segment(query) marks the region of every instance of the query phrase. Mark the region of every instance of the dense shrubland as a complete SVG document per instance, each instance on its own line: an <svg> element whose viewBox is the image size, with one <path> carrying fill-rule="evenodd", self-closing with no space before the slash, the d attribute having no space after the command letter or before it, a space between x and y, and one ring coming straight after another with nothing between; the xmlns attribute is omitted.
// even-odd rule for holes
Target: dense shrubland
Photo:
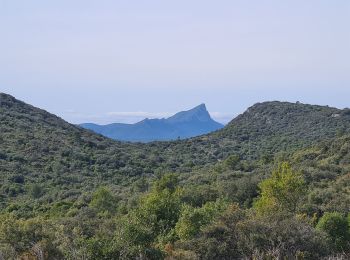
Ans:
<svg viewBox="0 0 350 260"><path fill-rule="evenodd" d="M218 259L255 258L259 259L284 257L303 259L318 259L332 255L346 256L350 249L350 216L348 211L331 212L307 211L304 206L309 188L302 174L295 171L286 162L275 168L271 176L259 183L259 192L251 207L221 195L214 197L207 193L201 193L201 203L190 201L185 191L187 187L182 185L176 174L167 174L153 182L149 191L141 195L129 205L120 205L120 200L106 187L100 187L86 200L71 204L63 203L49 210L49 215L45 214L30 218L21 218L10 212L1 214L0 234L1 254L6 259L33 257L40 253L48 259Z"/></svg>
<svg viewBox="0 0 350 260"><path fill-rule="evenodd" d="M183 141L143 144L122 143L114 142L71 125L48 113L20 102L9 96L0 94L0 259L161 259L278 259L282 258L317 259L332 257L349 258L350 184L350 113L346 110L338 110L333 108L276 102L257 104L234 120L223 130L204 136Z"/></svg>

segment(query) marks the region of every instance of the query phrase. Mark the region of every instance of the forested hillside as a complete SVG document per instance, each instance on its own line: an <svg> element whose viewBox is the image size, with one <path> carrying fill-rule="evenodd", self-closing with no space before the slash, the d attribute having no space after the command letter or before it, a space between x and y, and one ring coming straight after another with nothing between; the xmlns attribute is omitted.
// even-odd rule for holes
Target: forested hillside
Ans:
<svg viewBox="0 0 350 260"><path fill-rule="evenodd" d="M250 259L282 258L317 259L329 256L346 258L350 247L349 215L350 205L350 110L300 104L269 102L257 104L233 120L224 128L214 133L190 139L171 142L154 142L149 144L116 142L70 124L53 115L24 103L6 94L0 94L0 171L1 185L0 258L9 259Z"/></svg>

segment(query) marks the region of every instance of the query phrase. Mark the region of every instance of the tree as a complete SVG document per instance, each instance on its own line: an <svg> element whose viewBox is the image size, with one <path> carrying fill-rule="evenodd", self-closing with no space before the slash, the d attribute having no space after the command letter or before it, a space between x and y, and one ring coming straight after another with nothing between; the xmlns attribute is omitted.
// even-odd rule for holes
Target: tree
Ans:
<svg viewBox="0 0 350 260"><path fill-rule="evenodd" d="M220 214L227 208L227 204L221 200L214 202L208 202L202 207L198 208L194 208L188 205L184 205L179 220L176 225L175 230L177 234L181 240L187 240L192 238L199 233L202 227L211 223L211 221Z"/></svg>
<svg viewBox="0 0 350 260"><path fill-rule="evenodd" d="M349 246L350 240L350 234L349 225L346 217L341 214L337 212L330 212L332 213L326 212L320 219L316 227L318 229L323 231L327 234L336 250L343 251L350 250Z"/></svg>
<svg viewBox="0 0 350 260"><path fill-rule="evenodd" d="M144 258L157 259L162 259L163 253L160 248L173 239L173 230L179 218L181 206L181 190L177 186L178 181L176 176L172 174L167 174L153 184L151 192L142 197L139 202L139 207L130 211L129 213L119 220L115 237L116 242L120 250L122 259Z"/></svg>
<svg viewBox="0 0 350 260"><path fill-rule="evenodd" d="M274 170L271 177L263 181L259 184L260 192L260 196L253 205L259 213L264 214L269 213L273 213L279 211L294 213L295 212L299 202L306 192L306 187L304 179L302 175L293 171L288 163L281 163L276 170Z"/></svg>
<svg viewBox="0 0 350 260"><path fill-rule="evenodd" d="M153 188L150 193L145 196L141 198L139 212L146 219L151 219L150 216L153 216L153 221L150 223L153 228L155 233L157 234L169 232L175 225L178 220L180 214L181 204L181 196L182 190L178 186L178 180L176 175L172 174L167 174L154 183Z"/></svg>
<svg viewBox="0 0 350 260"><path fill-rule="evenodd" d="M161 254L160 250L157 249L153 246L156 235L151 224L154 220L154 216L150 216L149 215L147 219L137 208L117 221L117 227L115 237L114 239L116 243L117 247L120 251L120 259L144 259L148 256L153 255L153 259L159 258L155 257Z"/></svg>
<svg viewBox="0 0 350 260"><path fill-rule="evenodd" d="M100 212L114 213L116 210L117 199L116 198L107 187L99 187L94 193L92 199L90 203L90 206L96 209Z"/></svg>
<svg viewBox="0 0 350 260"><path fill-rule="evenodd" d="M240 210L239 206L236 204L232 204L213 221L209 225L203 226L200 230L199 234L190 239L175 244L175 252L173 253L184 251L191 252L196 256L192 259L239 259L240 257L237 250L237 229L236 227L238 222L245 218L244 212Z"/></svg>
<svg viewBox="0 0 350 260"><path fill-rule="evenodd" d="M173 193L176 189L178 186L179 180L178 182L178 177L174 174L165 174L158 180L153 184L153 192L161 192L165 190L169 190L168 191Z"/></svg>

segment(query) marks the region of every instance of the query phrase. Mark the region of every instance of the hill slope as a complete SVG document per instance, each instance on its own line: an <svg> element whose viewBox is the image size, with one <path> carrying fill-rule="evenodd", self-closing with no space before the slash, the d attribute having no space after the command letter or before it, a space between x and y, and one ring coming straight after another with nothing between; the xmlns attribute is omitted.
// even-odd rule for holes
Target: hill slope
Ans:
<svg viewBox="0 0 350 260"><path fill-rule="evenodd" d="M190 110L177 113L173 116L166 119L146 119L134 124L125 124L117 123L105 125L100 125L89 123L80 124L82 127L116 140L129 141L136 141L145 142L165 140L173 140L187 138L205 134L219 129L223 127L223 125L213 120L210 116L204 104L202 104Z"/></svg>
<svg viewBox="0 0 350 260"><path fill-rule="evenodd" d="M132 259L152 253L151 259L162 259L178 250L178 258L183 260L182 253L189 259L232 259L232 247L235 253L252 258L258 250L267 256L273 247L281 242L292 243L281 255L291 256L305 251L307 256L321 255L330 256L340 253L347 259L344 251L336 251L326 237L308 223L316 223L325 211L336 211L343 216L349 214L350 196L350 135L343 134L349 131L349 111L326 107L276 102L270 102L254 105L223 129L204 136L174 142L128 143L117 142L70 124L53 115L19 101L8 95L0 94L0 254L4 259L37 258L38 253L43 252L48 259ZM302 202L294 212L276 212L267 218L256 217L251 209L253 200L258 197L258 183L272 172L275 162L290 161L294 172L301 172L307 188L305 196L297 196ZM231 246L219 249L229 257L195 257L212 250L215 255L223 241ZM183 241L181 230L195 232ZM149 189L153 180L160 175L164 176ZM246 237L260 238L253 245ZM170 171L177 172L176 176L162 174ZM178 229L184 224L190 228ZM242 234L238 238L231 234Z"/></svg>
<svg viewBox="0 0 350 260"><path fill-rule="evenodd" d="M291 152L301 148L309 146L321 140L326 140L350 132L350 109L346 109L342 110L325 106L310 105L297 103L279 102L275 101L255 104L242 114L238 116L222 129L213 133L199 137L190 139L185 142L174 142L166 145L171 147L171 151L165 150L169 152L176 150L191 150L192 154L196 154L195 161L201 161L212 162L217 160L226 158L229 154L237 154L245 158L257 159L262 156L272 156L277 153L288 151ZM182 158L188 155L187 153L177 153Z"/></svg>
<svg viewBox="0 0 350 260"><path fill-rule="evenodd" d="M77 198L85 191L89 191L102 184L111 185L116 192L122 193L130 189L130 185L141 176L153 176L159 173L170 172L190 172L195 168L213 165L233 154L239 155L242 160L266 159L270 161L281 152L292 152L323 140L330 139L341 133L350 132L350 110L340 110L335 108L298 104L271 102L256 104L219 131L206 135L189 139L170 142L153 142L146 144L117 142L70 124L47 112L24 103L6 94L0 94L0 163L2 203L11 200L25 199L32 185L44 183L46 187L50 187L42 198L48 201L58 198Z"/></svg>
<svg viewBox="0 0 350 260"><path fill-rule="evenodd" d="M130 184L133 180L133 176L152 174L156 167L149 171L150 161L144 163L139 155L145 151L140 145L124 144L114 141L68 123L52 114L24 103L7 94L0 94L0 169L1 193L0 202L4 205L7 200L13 200L26 199L33 185L39 185L46 188L41 192L46 195L41 198L46 201L67 198L76 198L83 193L107 182L118 187Z"/></svg>

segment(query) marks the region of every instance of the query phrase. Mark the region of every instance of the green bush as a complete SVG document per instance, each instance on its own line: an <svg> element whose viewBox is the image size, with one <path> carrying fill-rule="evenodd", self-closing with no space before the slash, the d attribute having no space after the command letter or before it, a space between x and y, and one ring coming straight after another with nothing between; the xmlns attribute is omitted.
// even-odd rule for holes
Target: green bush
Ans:
<svg viewBox="0 0 350 260"><path fill-rule="evenodd" d="M350 230L348 221L346 217L341 214L337 212L326 212L320 219L316 227L317 229L325 232L329 237L335 249L341 252L344 251L348 251L350 248Z"/></svg>
<svg viewBox="0 0 350 260"><path fill-rule="evenodd" d="M306 193L306 187L305 182L302 175L293 171L288 163L281 163L277 169L273 171L272 176L267 179L263 181L259 184L260 192L260 197L256 201L254 205L257 211L261 214L273 214L277 212L282 212L284 211L293 213L296 212L297 207L301 199Z"/></svg>

